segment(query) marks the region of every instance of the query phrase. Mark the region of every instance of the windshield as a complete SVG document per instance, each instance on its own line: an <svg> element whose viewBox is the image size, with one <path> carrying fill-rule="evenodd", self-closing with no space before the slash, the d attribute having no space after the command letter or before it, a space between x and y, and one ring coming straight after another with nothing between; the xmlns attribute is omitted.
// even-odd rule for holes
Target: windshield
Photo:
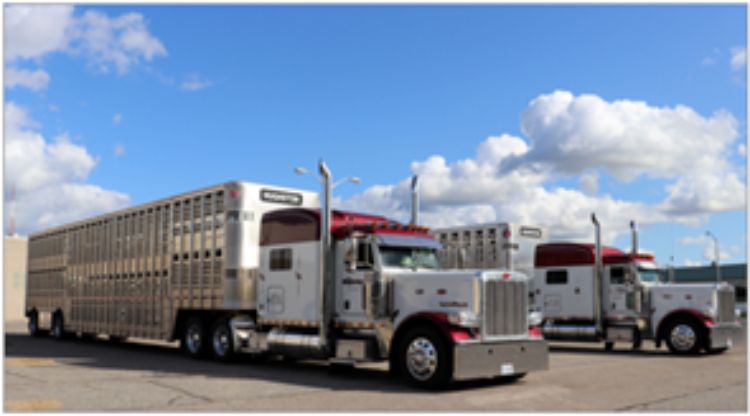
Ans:
<svg viewBox="0 0 750 416"><path fill-rule="evenodd" d="M638 269L639 277L642 282L656 282L660 281L660 275L657 270L649 269Z"/></svg>
<svg viewBox="0 0 750 416"><path fill-rule="evenodd" d="M380 246L380 253L382 262L384 267L390 267L407 268L412 269L416 268L439 269L439 263L435 251L431 249L407 247L398 247Z"/></svg>

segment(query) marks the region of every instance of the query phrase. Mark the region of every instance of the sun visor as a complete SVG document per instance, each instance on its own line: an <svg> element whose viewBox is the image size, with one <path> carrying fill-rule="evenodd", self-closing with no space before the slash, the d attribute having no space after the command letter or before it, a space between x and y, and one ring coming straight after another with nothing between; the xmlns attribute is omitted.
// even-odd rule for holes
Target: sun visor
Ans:
<svg viewBox="0 0 750 416"><path fill-rule="evenodd" d="M442 246L440 243L432 239L420 237L414 237L399 235L377 235L379 244L383 246L400 247L416 247L440 250Z"/></svg>

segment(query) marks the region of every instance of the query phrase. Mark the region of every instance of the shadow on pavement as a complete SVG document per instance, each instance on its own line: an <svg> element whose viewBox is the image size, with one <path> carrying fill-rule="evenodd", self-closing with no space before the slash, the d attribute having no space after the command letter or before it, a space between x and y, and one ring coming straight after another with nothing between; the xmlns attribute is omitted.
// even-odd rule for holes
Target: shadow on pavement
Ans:
<svg viewBox="0 0 750 416"><path fill-rule="evenodd" d="M347 369L334 368L321 361L296 361L271 357L263 359L243 354L233 363L221 363L209 360L193 360L184 355L175 344L160 344L133 342L114 343L100 338L89 340L73 338L60 341L43 337L35 338L25 334L5 333L5 358L19 358L52 359L67 365L112 370L151 372L157 375L198 375L225 379L229 378L261 380L336 390L358 390L430 394L435 392L416 389L399 379L390 375L386 368L366 368L358 367ZM489 387L514 383L507 379L500 378L487 380L475 380L467 382L454 383L446 390L453 391L474 388Z"/></svg>

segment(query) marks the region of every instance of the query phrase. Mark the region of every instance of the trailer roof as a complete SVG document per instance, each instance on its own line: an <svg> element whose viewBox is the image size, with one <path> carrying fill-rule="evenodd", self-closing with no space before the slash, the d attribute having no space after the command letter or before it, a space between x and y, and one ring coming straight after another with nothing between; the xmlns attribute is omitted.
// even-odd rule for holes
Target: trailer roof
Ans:
<svg viewBox="0 0 750 416"><path fill-rule="evenodd" d="M595 245L588 243L565 243L547 243L538 245L536 249L535 263L535 267L548 267L565 266L588 265L595 263ZM638 262L649 262L654 261L654 256L650 254L640 253L634 258L630 253L626 253L616 248L607 246L602 246L602 260L603 264L624 264L633 262L634 260Z"/></svg>

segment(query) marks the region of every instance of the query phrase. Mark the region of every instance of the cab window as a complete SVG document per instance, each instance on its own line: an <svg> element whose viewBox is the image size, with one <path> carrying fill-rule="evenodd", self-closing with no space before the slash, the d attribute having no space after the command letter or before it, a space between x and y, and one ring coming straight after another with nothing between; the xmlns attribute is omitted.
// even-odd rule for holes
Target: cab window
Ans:
<svg viewBox="0 0 750 416"><path fill-rule="evenodd" d="M610 283L613 284L625 284L625 269L621 267L610 268Z"/></svg>
<svg viewBox="0 0 750 416"><path fill-rule="evenodd" d="M270 251L270 271L279 271L290 270L292 267L292 248L284 248L282 249L274 249Z"/></svg>
<svg viewBox="0 0 750 416"><path fill-rule="evenodd" d="M361 242L357 246L356 268L359 270L363 270L372 269L373 263L372 245L366 242L359 241Z"/></svg>

